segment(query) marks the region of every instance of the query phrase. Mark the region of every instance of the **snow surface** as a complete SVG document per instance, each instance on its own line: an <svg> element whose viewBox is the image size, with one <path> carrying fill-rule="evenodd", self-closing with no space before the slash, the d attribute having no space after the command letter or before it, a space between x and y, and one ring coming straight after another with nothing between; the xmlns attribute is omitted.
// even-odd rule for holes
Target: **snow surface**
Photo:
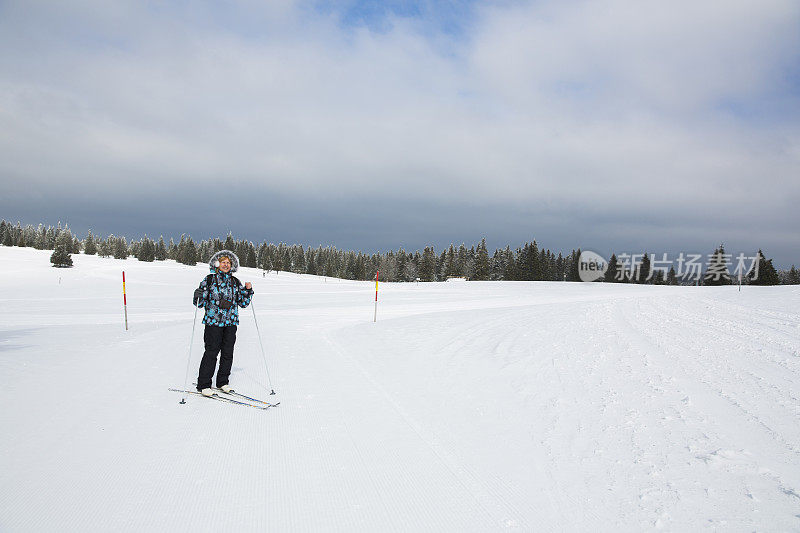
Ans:
<svg viewBox="0 0 800 533"><path fill-rule="evenodd" d="M194 309L190 297L208 268L73 255L74 269L50 268L49 251L0 247L0 428L0 531L368 531L727 530L800 530L800 287L664 287L542 282L472 282L457 284L381 284L377 323L373 323L374 283L240 269L239 278L254 283L256 310L280 406L264 412L194 397L179 405L180 394L166 389L183 385ZM244 309L231 381L240 391L265 398L266 380L251 309ZM202 348L202 326L198 325L192 348L190 382L196 375ZM123 328L121 270L126 270L130 331Z"/></svg>

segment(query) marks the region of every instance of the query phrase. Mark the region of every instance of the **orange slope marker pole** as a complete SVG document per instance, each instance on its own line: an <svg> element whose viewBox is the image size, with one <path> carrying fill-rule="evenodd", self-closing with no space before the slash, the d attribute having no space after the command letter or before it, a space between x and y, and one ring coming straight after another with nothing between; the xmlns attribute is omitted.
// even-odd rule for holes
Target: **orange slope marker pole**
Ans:
<svg viewBox="0 0 800 533"><path fill-rule="evenodd" d="M122 275L123 294L124 310L125 322L125 326L126 332L128 329L127 305L126 297L125 278L125 273L123 270Z"/></svg>

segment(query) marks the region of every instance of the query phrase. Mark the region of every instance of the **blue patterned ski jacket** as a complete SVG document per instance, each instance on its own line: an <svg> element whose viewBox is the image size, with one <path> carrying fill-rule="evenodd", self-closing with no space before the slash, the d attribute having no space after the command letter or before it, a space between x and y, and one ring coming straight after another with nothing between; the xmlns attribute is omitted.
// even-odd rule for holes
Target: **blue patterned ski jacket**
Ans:
<svg viewBox="0 0 800 533"><path fill-rule="evenodd" d="M207 325L220 326L239 325L238 307L246 308L250 303L254 293L253 289L246 289L235 276L212 269L211 283L208 283L209 277L204 278L199 287L202 291L202 295L196 306L206 309L202 323ZM227 309L220 307L219 302L223 298L236 304Z"/></svg>

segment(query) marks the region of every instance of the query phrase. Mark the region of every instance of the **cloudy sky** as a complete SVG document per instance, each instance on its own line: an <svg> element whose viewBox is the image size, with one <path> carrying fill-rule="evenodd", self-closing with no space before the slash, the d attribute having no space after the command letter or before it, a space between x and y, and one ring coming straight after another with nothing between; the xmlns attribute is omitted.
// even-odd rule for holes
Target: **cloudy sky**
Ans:
<svg viewBox="0 0 800 533"><path fill-rule="evenodd" d="M710 252L721 241L729 252L751 252L760 247L781 267L800 262L800 4L795 0L698 0L380 1L14 1L0 0L0 217L27 224L67 222L79 233L168 236L190 233L196 240L232 231L239 237L372 251L487 240L491 247L517 246L532 239L556 251L580 247L601 252Z"/></svg>

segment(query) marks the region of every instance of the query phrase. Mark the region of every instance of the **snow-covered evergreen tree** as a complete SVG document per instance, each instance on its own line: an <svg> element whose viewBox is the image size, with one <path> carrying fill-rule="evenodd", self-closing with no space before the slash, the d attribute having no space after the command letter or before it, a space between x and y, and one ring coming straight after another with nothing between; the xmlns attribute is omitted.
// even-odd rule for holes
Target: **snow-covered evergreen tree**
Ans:
<svg viewBox="0 0 800 533"><path fill-rule="evenodd" d="M156 245L155 254L155 259L159 261L167 260L167 249L162 235L160 236L158 244Z"/></svg>
<svg viewBox="0 0 800 533"><path fill-rule="evenodd" d="M167 258L173 260L178 261L178 248L175 244L173 238L170 238L170 242L168 246L167 253Z"/></svg>
<svg viewBox="0 0 800 533"><path fill-rule="evenodd" d="M402 275L405 280L411 282L415 281L419 276L417 262L413 260L413 256L410 256L408 260L406 261L404 266Z"/></svg>
<svg viewBox="0 0 800 533"><path fill-rule="evenodd" d="M155 245L151 239L147 236L146 234L142 240L141 240L136 254L135 255L139 261L148 262L153 262L155 259Z"/></svg>
<svg viewBox="0 0 800 533"><path fill-rule="evenodd" d="M620 281L618 278L619 267L618 260L615 253L611 253L613 254L609 260L607 269L604 275L604 281L611 283L616 283Z"/></svg>
<svg viewBox="0 0 800 533"><path fill-rule="evenodd" d="M758 265L757 274L755 268L748 273L749 284L756 285L778 285L780 281L776 270L772 264L772 260L767 260L764 256L762 250L759 249L757 257L758 257Z"/></svg>
<svg viewBox="0 0 800 533"><path fill-rule="evenodd" d="M425 247L421 259L419 270L419 276L421 280L431 282L436 280L436 255L434 249L431 247Z"/></svg>
<svg viewBox="0 0 800 533"><path fill-rule="evenodd" d="M126 259L129 255L129 249L128 244L126 238L123 236L114 239L113 246L113 257L116 259Z"/></svg>
<svg viewBox="0 0 800 533"><path fill-rule="evenodd" d="M796 285L800 284L800 271L797 270L793 264L788 272L787 277L787 284Z"/></svg>
<svg viewBox="0 0 800 533"><path fill-rule="evenodd" d="M292 264L292 271L298 273L305 273L306 268L305 259L305 252L302 245L292 247L290 255L290 260ZM253 249L253 263L255 263L255 255Z"/></svg>
<svg viewBox="0 0 800 533"><path fill-rule="evenodd" d="M721 244L710 257L708 265L703 280L704 285L712 286L729 285L731 281L729 269L730 259L724 250L724 246Z"/></svg>
<svg viewBox="0 0 800 533"><path fill-rule="evenodd" d="M198 258L198 252L195 244L191 237L183 234L177 248L177 261L180 263L193 266L197 264Z"/></svg>
<svg viewBox="0 0 800 533"><path fill-rule="evenodd" d="M44 225L40 223L36 231L36 235L34 243L34 248L41 250L46 249L47 240L47 236L46 229Z"/></svg>
<svg viewBox="0 0 800 533"><path fill-rule="evenodd" d="M71 258L72 236L68 228L66 231L62 231L56 243L54 251L51 255L50 260L54 267L69 267L73 266L73 262Z"/></svg>
<svg viewBox="0 0 800 533"><path fill-rule="evenodd" d="M110 240L114 235L110 235L107 239L98 238L97 242L98 254L102 257L108 257L112 255L112 248Z"/></svg>
<svg viewBox="0 0 800 533"><path fill-rule="evenodd" d="M651 272L651 263L650 258L648 252L645 251L639 264L636 269L636 277L635 282L642 284L650 283L650 280L649 280Z"/></svg>
<svg viewBox="0 0 800 533"><path fill-rule="evenodd" d="M18 222L15 228L15 237L16 241L15 241L14 245L20 247L25 247L26 243L23 230L19 221Z"/></svg>
<svg viewBox="0 0 800 533"><path fill-rule="evenodd" d="M490 269L488 251L486 247L485 238L482 239L477 249L474 270L474 279L481 281L489 280L490 273Z"/></svg>
<svg viewBox="0 0 800 533"><path fill-rule="evenodd" d="M467 252L464 242L459 247L456 258L455 273L456 276L462 277L466 276L467 264Z"/></svg>
<svg viewBox="0 0 800 533"><path fill-rule="evenodd" d="M236 245L236 244L231 233L229 232L226 238L223 248L228 250L235 251Z"/></svg>
<svg viewBox="0 0 800 533"><path fill-rule="evenodd" d="M667 276L666 283L669 285L676 285L678 284L677 275L675 270L673 266L671 266Z"/></svg>
<svg viewBox="0 0 800 533"><path fill-rule="evenodd" d="M15 241L13 234L13 228L10 223L7 223L3 231L2 236L2 245L7 246L13 246Z"/></svg>
<svg viewBox="0 0 800 533"><path fill-rule="evenodd" d="M580 248L576 250L573 250L568 259L568 269L567 274L566 281L578 282L580 281L579 268L579 260L581 253Z"/></svg>
<svg viewBox="0 0 800 533"><path fill-rule="evenodd" d="M97 255L97 246L93 235L91 229L90 229L85 240L84 247L84 253L87 255Z"/></svg>

